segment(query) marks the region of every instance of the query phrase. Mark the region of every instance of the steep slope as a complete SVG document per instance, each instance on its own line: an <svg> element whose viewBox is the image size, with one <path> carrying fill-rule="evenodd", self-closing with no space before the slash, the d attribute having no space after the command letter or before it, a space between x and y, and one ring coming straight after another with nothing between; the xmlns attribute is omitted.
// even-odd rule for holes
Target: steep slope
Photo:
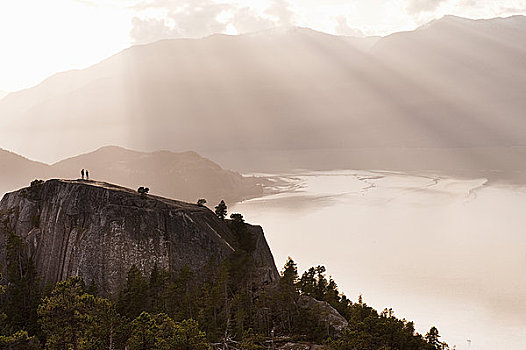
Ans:
<svg viewBox="0 0 526 350"><path fill-rule="evenodd" d="M237 167L253 157L254 152L330 150L342 150L346 155L333 161L328 167L354 166L363 167L371 162L362 156L361 149L372 149L380 168L397 168L395 160L422 169L449 169L463 163L471 163L468 168L513 171L502 167L503 158L520 159L526 145L526 122L524 118L526 82L526 17L516 16L509 18L477 21L448 17L411 32L398 33L381 39L353 39L328 35L303 28L290 28L239 36L216 35L200 40L167 40L147 45L132 47L88 69L63 73L52 77L35 88L10 95L0 102L0 113L6 121L0 135L7 146L43 160L46 154L62 155L81 152L98 144L118 143L141 149L192 149L207 155L223 154L222 163L229 167ZM290 167L306 166L317 169L332 158L310 153L307 162L291 162ZM264 157L257 161L260 170L273 159ZM421 149L446 150L437 157ZM31 136L35 143L23 143L24 135Z"/></svg>
<svg viewBox="0 0 526 350"><path fill-rule="evenodd" d="M187 264L199 277L203 272L199 270L212 259L223 260L235 251L235 246L228 244L226 238L234 236L228 225L219 219L207 208L154 196L143 198L135 191L106 183L87 181L50 180L42 184L36 185L5 195L0 204L0 268L6 269L6 241L11 233L23 239L26 247L27 260L32 259L35 264L43 285L56 282L75 275L81 276L87 281L94 281L104 294L112 294L124 286L128 269L134 264L144 273L148 274L155 264L174 273ZM258 284L273 283L279 278L273 259L260 227L250 227L255 243L254 253L258 271Z"/></svg>
<svg viewBox="0 0 526 350"><path fill-rule="evenodd" d="M219 165L193 152L187 152L177 153L165 151L161 151L150 153L133 151L113 146L101 148L93 152L64 160L53 165L54 177L80 177L80 169L89 169L91 178L119 184L126 187L137 188L141 186L148 186L152 193L195 203L199 198L205 198L212 204L217 203L222 199L231 202L262 194L261 179L244 177L238 173L222 169Z"/></svg>

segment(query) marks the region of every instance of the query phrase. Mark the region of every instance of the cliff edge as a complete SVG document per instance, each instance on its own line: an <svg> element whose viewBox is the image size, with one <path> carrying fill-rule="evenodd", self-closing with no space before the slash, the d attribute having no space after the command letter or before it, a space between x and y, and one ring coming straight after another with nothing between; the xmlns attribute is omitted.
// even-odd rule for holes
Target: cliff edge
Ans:
<svg viewBox="0 0 526 350"><path fill-rule="evenodd" d="M143 197L134 190L102 182L75 180L54 180L36 183L31 186L5 195L0 203L0 273L5 274L7 254L7 241L10 233L20 237L24 243L26 259L34 262L42 284L55 283L71 276L81 276L86 282L93 281L102 293L107 295L115 293L125 285L127 273L133 264L148 275L155 264L174 273L187 264L199 277L201 268L213 259L219 263L236 251L235 245L228 243L234 235L226 222L219 219L208 208L150 195ZM255 243L253 255L257 270L257 283L262 285L275 283L280 278L261 227L246 225Z"/></svg>

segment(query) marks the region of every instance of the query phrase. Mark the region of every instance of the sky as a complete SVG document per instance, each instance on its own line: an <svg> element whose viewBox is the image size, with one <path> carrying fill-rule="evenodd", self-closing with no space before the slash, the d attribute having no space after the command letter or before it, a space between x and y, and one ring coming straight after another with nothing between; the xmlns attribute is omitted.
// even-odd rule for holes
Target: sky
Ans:
<svg viewBox="0 0 526 350"><path fill-rule="evenodd" d="M333 34L354 36L387 35L394 32L413 29L433 19L449 14L472 18L487 18L520 14L526 14L526 0L310 0L77 0L2 0L0 6L0 99L3 92L12 92L33 86L55 73L90 66L132 45L146 43L169 38L199 38L216 33L239 34L263 30L278 26L302 26Z"/></svg>

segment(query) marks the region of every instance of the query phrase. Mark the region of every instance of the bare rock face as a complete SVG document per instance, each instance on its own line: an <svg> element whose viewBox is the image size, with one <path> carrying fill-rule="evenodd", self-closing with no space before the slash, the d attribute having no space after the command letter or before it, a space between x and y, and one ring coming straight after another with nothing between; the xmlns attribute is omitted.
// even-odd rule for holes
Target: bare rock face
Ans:
<svg viewBox="0 0 526 350"><path fill-rule="evenodd" d="M200 269L212 259L221 262L236 250L225 238L233 236L227 224L219 219L208 208L154 196L143 197L133 190L104 183L89 181L50 180L18 191L6 194L0 203L0 272L6 264L6 240L9 234L13 233L22 238L25 243L27 259L32 258L43 284L55 283L71 276L82 276L87 283L93 281L103 294L113 294L124 286L128 270L135 264L144 274L149 274L155 264L175 273L187 264L199 277ZM248 225L249 231L253 233L256 244L254 259L259 272L258 283L272 285L279 277L272 255L260 227Z"/></svg>
<svg viewBox="0 0 526 350"><path fill-rule="evenodd" d="M267 285L279 281L280 275L275 266L274 259L265 237L264 232L261 226L248 225L248 231L253 237L255 244L255 249L253 253L254 262L258 269L255 275L256 281L258 285ZM272 264L267 263L272 260Z"/></svg>
<svg viewBox="0 0 526 350"><path fill-rule="evenodd" d="M348 325L348 321L334 308L328 303L324 301L319 301L309 296L301 295L298 301L299 306L305 308L315 310L316 312L324 322L328 323L329 326L334 329L336 336L340 334Z"/></svg>

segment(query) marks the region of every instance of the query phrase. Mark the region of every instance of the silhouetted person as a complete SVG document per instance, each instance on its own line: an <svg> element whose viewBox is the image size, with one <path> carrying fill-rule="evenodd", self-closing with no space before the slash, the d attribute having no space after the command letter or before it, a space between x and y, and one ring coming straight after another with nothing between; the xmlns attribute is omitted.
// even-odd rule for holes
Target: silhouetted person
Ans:
<svg viewBox="0 0 526 350"><path fill-rule="evenodd" d="M89 172L90 171L86 170L86 180L89 180Z"/></svg>
<svg viewBox="0 0 526 350"><path fill-rule="evenodd" d="M84 180L84 178L85 170L83 169L82 168L81 173L82 180Z"/></svg>

